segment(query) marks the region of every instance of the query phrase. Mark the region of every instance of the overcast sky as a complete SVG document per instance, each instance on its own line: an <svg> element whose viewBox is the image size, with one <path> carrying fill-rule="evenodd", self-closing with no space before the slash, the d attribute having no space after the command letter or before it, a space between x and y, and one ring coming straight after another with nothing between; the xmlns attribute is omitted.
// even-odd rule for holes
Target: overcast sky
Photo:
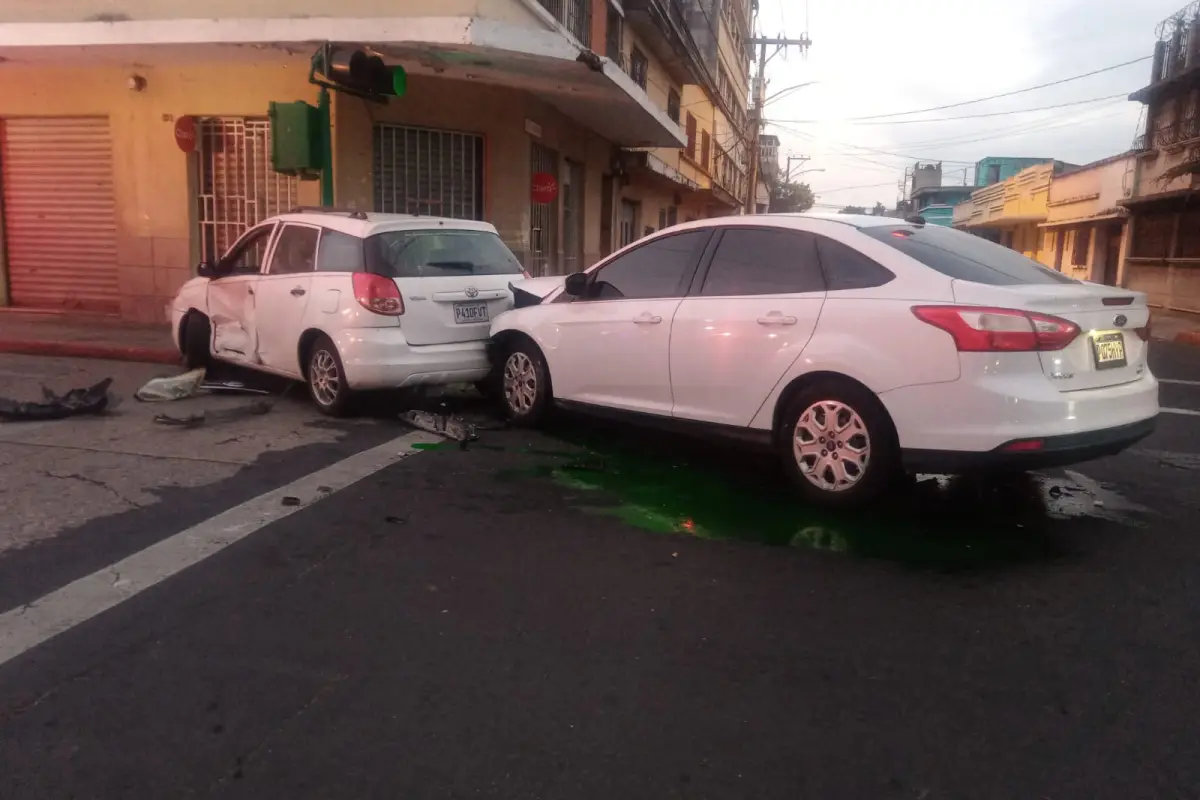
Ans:
<svg viewBox="0 0 1200 800"><path fill-rule="evenodd" d="M918 120L1016 111L1130 93L1149 82L1150 60L1082 79L1006 98L947 110L874 121L846 121L851 118L914 110L976 99L1065 78L1151 55L1156 24L1186 4L1180 0L807 0L788 0L759 0L759 34L797 37L807 30L813 44L805 58L794 49L767 64L768 96L794 84L816 82L767 104L768 131L782 139L781 162L790 154L812 157L803 167L826 170L802 175L818 195L817 204L873 206L877 200L892 208L905 170L915 159L943 161L943 183L963 183L964 169L985 156L1047 157L1082 164L1127 150L1136 134L1143 105L1120 98L1050 110L954 121L912 122Z"/></svg>

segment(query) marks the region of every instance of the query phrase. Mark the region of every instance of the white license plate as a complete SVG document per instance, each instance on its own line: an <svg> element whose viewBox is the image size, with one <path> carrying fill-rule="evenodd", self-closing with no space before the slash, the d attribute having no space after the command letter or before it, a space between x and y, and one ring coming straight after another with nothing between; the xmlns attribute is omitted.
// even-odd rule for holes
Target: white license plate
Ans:
<svg viewBox="0 0 1200 800"><path fill-rule="evenodd" d="M454 315L456 324L464 324L485 323L490 321L487 303L458 303L454 304Z"/></svg>
<svg viewBox="0 0 1200 800"><path fill-rule="evenodd" d="M1118 332L1095 333L1092 338L1092 345L1096 368L1102 370L1126 366L1127 362L1123 335Z"/></svg>

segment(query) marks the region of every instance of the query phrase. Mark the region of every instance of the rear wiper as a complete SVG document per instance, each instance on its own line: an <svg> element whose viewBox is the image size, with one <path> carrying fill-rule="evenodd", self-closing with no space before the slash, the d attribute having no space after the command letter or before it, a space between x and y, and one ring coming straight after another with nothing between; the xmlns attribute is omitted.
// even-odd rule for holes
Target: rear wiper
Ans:
<svg viewBox="0 0 1200 800"><path fill-rule="evenodd" d="M476 265L472 262L468 261L428 261L425 266L440 267L455 269L474 270Z"/></svg>

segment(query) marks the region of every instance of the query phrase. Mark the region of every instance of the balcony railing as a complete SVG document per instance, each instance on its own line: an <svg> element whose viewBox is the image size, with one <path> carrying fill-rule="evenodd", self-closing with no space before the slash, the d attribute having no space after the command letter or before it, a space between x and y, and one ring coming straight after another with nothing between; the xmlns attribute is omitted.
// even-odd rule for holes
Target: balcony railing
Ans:
<svg viewBox="0 0 1200 800"><path fill-rule="evenodd" d="M1200 120L1194 116L1190 116L1181 120L1159 127L1155 133L1155 142L1158 147L1170 147L1200 137Z"/></svg>
<svg viewBox="0 0 1200 800"><path fill-rule="evenodd" d="M1155 30L1157 40L1152 83L1168 80L1175 76L1200 64L1200 0L1194 1L1158 24Z"/></svg>
<svg viewBox="0 0 1200 800"><path fill-rule="evenodd" d="M590 48L591 10L591 3L587 0L537 0L545 8L578 39L581 44Z"/></svg>

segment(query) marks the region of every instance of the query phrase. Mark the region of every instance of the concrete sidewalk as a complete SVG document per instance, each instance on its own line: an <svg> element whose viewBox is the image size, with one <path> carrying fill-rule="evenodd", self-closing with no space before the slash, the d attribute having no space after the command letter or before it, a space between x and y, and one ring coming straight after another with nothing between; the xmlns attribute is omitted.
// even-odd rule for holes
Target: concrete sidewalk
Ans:
<svg viewBox="0 0 1200 800"><path fill-rule="evenodd" d="M1200 346L1200 314L1152 308L1152 338L1196 346Z"/></svg>
<svg viewBox="0 0 1200 800"><path fill-rule="evenodd" d="M179 364L181 358L167 325L136 325L101 316L0 310L0 353L86 358L96 358L149 363Z"/></svg>

